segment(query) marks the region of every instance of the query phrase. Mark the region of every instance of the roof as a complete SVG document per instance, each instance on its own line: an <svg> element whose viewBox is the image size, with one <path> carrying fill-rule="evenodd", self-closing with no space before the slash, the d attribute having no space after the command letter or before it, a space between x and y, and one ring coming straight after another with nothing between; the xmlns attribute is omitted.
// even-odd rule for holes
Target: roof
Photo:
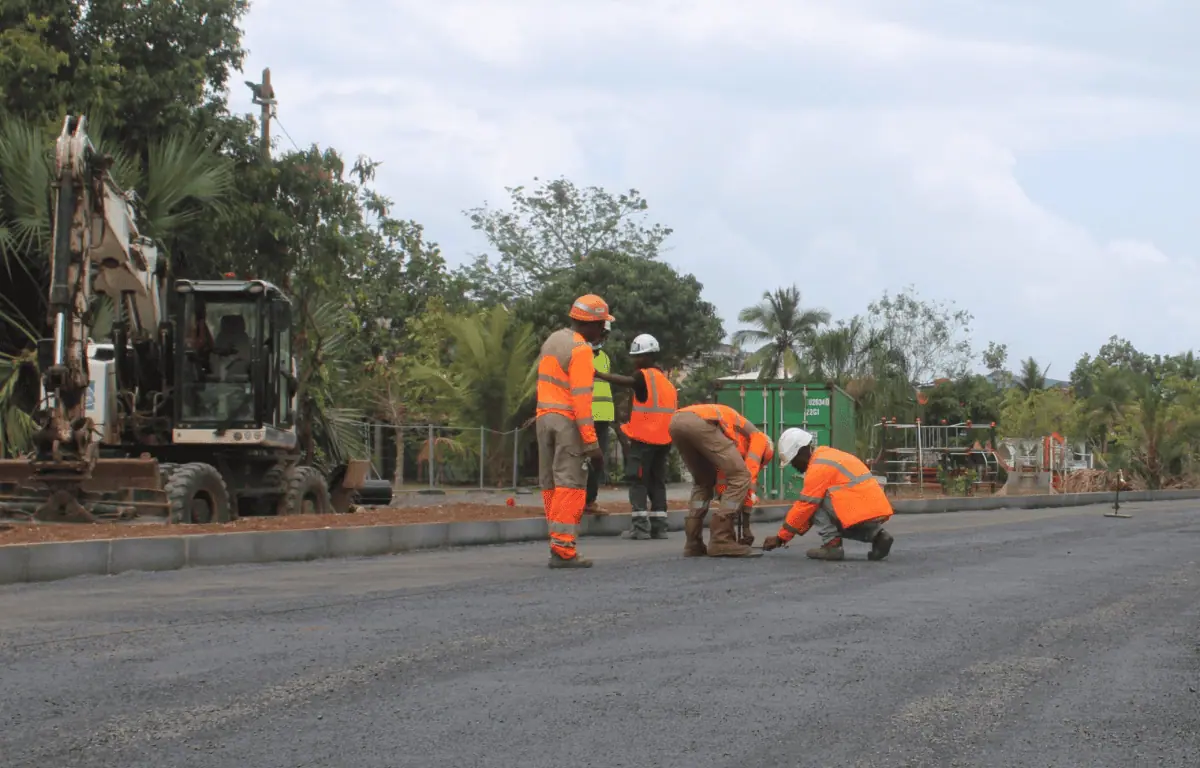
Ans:
<svg viewBox="0 0 1200 768"><path fill-rule="evenodd" d="M199 280L179 279L175 281L175 292L184 293L188 292L224 294L237 293L264 293L272 298L285 300L290 303L290 299L284 292L271 282L263 280L241 280L235 279L213 280Z"/></svg>

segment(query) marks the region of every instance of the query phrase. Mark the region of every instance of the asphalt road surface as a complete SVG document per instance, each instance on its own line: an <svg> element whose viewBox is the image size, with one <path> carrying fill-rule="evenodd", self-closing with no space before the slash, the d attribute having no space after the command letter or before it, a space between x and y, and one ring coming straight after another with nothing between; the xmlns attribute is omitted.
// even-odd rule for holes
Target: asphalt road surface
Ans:
<svg viewBox="0 0 1200 768"><path fill-rule="evenodd" d="M1126 505L1134 519L1106 519L1103 507L902 517L891 524L897 540L889 561L868 563L865 546L849 542L846 563L819 563L803 558L811 536L759 559L736 561L681 558L681 533L665 543L584 539L598 566L588 571L548 571L545 545L513 545L371 559L137 574L0 588L0 762L3 766L294 768L301 766L423 768L890 766L1187 767L1200 766L1200 508L1187 504Z"/></svg>

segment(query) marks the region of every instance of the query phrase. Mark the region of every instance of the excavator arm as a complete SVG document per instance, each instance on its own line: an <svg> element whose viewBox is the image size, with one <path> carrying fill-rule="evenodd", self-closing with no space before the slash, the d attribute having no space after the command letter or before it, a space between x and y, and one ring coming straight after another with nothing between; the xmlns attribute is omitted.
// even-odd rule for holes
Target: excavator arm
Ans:
<svg viewBox="0 0 1200 768"><path fill-rule="evenodd" d="M96 425L88 415L89 377L88 347L92 334L91 322L99 297L107 295L114 311L113 346L119 362L133 342L153 341L163 319L165 305L164 272L156 246L138 231L132 194L122 190L108 173L113 160L98 153L88 137L84 116L67 116L56 143L48 305L52 336L43 347L43 387L46 407L36 416L41 427L34 436L36 455L32 460L0 461L0 508L29 511L21 501L35 499L34 516L47 520L95 520L90 510L97 495L121 516L132 508L112 496L132 496L134 490L160 491L158 463L150 459L99 459ZM140 503L162 508L166 503L157 500ZM118 396L105 388L106 398Z"/></svg>

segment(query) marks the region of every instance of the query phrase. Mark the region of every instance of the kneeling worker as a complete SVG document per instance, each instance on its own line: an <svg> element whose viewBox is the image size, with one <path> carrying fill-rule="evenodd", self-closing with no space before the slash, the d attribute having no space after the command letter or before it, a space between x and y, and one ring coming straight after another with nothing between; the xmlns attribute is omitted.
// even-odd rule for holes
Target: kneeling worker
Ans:
<svg viewBox="0 0 1200 768"><path fill-rule="evenodd" d="M780 464L805 474L800 497L790 509L777 535L768 538L762 547L766 552L786 544L795 536L804 535L815 523L823 544L806 552L814 560L844 560L843 537L872 544L868 559L874 561L888 557L894 538L882 527L894 512L882 488L862 461L851 454L829 447L812 447L812 433L798 428L784 430L779 439Z"/></svg>
<svg viewBox="0 0 1200 768"><path fill-rule="evenodd" d="M669 435L693 478L693 486L685 525L686 537L684 556L720 556L747 557L761 554L735 539L734 518L749 500L762 463L773 458L773 448L768 437L733 409L721 404L697 404L680 409L670 421ZM719 510L715 511L710 527L710 541L706 548L702 535L704 520L714 496L718 472L724 475L726 483Z"/></svg>
<svg viewBox="0 0 1200 768"><path fill-rule="evenodd" d="M630 421L620 428L630 441L625 470L626 480L630 482L629 498L632 510L632 529L627 538L638 540L667 538L668 523L666 489L667 462L671 447L670 422L677 409L677 391L666 375L656 366L660 345L650 334L640 334L632 342L629 353L637 369L632 376L614 375L597 371L596 377L618 386L632 388L634 394Z"/></svg>

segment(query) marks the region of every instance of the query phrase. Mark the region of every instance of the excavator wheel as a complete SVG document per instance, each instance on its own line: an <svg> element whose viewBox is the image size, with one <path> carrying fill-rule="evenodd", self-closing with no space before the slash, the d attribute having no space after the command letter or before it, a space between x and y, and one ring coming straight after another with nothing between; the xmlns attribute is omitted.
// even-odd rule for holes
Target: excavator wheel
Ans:
<svg viewBox="0 0 1200 768"><path fill-rule="evenodd" d="M293 466L284 474L284 494L281 498L278 507L278 515L319 514L329 514L333 512L333 508L329 488L324 476L312 466Z"/></svg>
<svg viewBox="0 0 1200 768"><path fill-rule="evenodd" d="M171 474L166 488L170 509L170 522L180 524L202 524L231 522L232 514L229 493L225 482L218 470L211 465L203 463L190 463L177 466Z"/></svg>

